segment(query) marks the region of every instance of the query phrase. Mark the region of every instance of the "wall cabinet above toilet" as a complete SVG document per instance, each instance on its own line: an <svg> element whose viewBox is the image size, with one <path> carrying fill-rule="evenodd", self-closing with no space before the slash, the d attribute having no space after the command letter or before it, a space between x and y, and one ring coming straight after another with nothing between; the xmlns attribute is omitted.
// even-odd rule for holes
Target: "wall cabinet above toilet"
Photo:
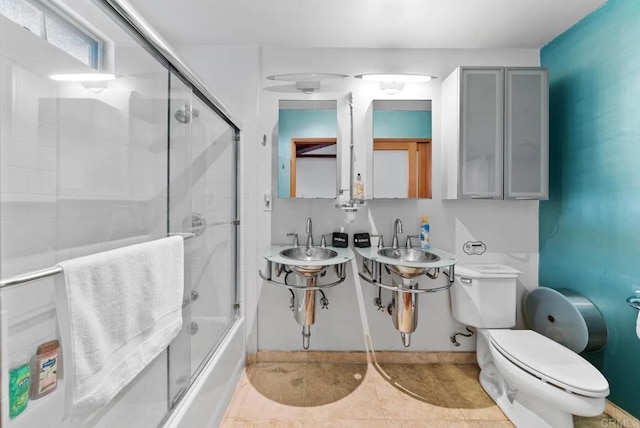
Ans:
<svg viewBox="0 0 640 428"><path fill-rule="evenodd" d="M443 185L443 199L548 199L548 90L547 69L538 67L458 67L443 82L442 89Z"/></svg>

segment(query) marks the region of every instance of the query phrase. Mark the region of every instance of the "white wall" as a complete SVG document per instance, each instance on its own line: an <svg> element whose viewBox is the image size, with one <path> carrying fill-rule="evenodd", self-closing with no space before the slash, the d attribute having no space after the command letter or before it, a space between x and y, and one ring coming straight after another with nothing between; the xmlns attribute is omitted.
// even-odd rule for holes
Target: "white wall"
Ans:
<svg viewBox="0 0 640 428"><path fill-rule="evenodd" d="M405 233L417 233L421 215L430 215L432 245L455 254L461 262L498 262L510 264L523 271L519 285L519 297L528 288L537 287L538 242L537 201L442 201L440 176L441 134L440 86L444 78L458 65L539 65L538 50L385 50L363 49L294 49L238 47L190 46L178 48L181 56L243 123L241 150L241 269L242 309L247 319L247 352L254 352L259 349L280 350L301 350L301 328L293 319L289 306L290 293L285 289L265 284L257 275L258 269L264 269L263 254L271 243L289 243L286 232L295 232L304 237L305 218L310 217L314 220L315 241L319 242L319 234L339 230L343 225L349 234L366 231L383 233L390 243L393 219L399 218L404 222ZM278 100L339 99L338 140L342 142L342 166L348 166L349 120L345 99L348 92L354 93L354 141L356 149L356 173L361 173L365 181L370 174L371 153L366 151L372 140L372 101L379 99L433 99L433 200L370 200L351 225L345 225L342 212L335 208L333 200L273 200L273 212L263 211L263 197L265 193L277 194L273 163L276 158L278 107ZM372 302L378 290L355 279L350 265L347 281L325 292L330 301L329 310L317 310L316 323L312 328L311 349L332 350L364 350L362 315L358 303L358 293L361 288L365 313L376 349L404 349L388 315L375 309ZM353 78L324 82L316 94L304 95L287 83L267 80L266 76L274 74L319 71L353 75L368 72L420 72L435 75L438 79L427 84L409 85L400 93L390 97L376 85ZM475 341L462 339L463 346L455 349L449 342L449 335L463 328L451 316L448 292L420 296L420 321L410 350L471 350ZM460 248L468 240L482 240L487 246L487 253L481 256L466 256ZM342 174L341 183L348 183L348 174ZM387 292L383 297L385 304L391 300Z"/></svg>
<svg viewBox="0 0 640 428"><path fill-rule="evenodd" d="M29 43L41 46L40 67L31 63L28 50L15 55L3 48L0 57L0 196L1 272L3 278L53 266L59 261L166 236L166 127L156 132L153 115L144 116L128 95L134 91L148 99L164 99L164 110L159 111L166 120L166 73L157 62L151 62L145 79L124 78L113 82L98 95L77 83L58 83L48 78L47 64L60 64L60 52L43 41L31 39ZM40 344L59 337L52 278L2 290L2 361L3 377L7 379L5 370L26 362ZM163 352L109 405L95 422L95 426L115 426L126 420L130 423L159 422L166 412L167 354ZM2 411L6 426L25 427L41 425L70 426L63 418L64 388L63 380L57 390L43 398L30 401L24 413L7 424L6 407ZM13 43L32 36L19 27L20 34L8 33L13 23L4 21L0 25ZM164 141L164 155L150 150L157 137ZM142 68L154 59L140 55L136 64ZM9 401L3 396L3 407Z"/></svg>
<svg viewBox="0 0 640 428"><path fill-rule="evenodd" d="M377 99L433 99L433 200L370 200L352 225L345 225L342 213L334 207L334 200L274 200L271 221L272 243L289 243L286 232L295 232L304 237L305 218L312 217L316 242L321 233L336 231L343 225L351 236L355 232L382 233L390 244L393 220L400 217L404 225L405 235L418 233L421 214L430 215L432 246L454 253L461 262L494 262L507 263L523 271L519 285L519 296L527 289L537 287L538 205L537 201L441 201L440 161L441 109L440 88L442 81L457 65L539 65L538 50L377 50L355 49L276 49L263 49L260 106L260 134L270 135L269 148L276 148L278 99L339 98L349 91L353 93L354 115L355 173L361 173L365 182L370 175L372 128L372 100ZM364 350L363 331L358 296L360 286L373 344L376 349L403 349L399 336L386 312L377 311L372 302L377 293L376 289L354 277L351 271L343 284L325 291L330 302L328 311L317 309L316 324L312 327L311 350ZM418 72L436 75L438 79L427 84L407 85L403 91L393 96L381 91L377 85L351 78L340 81L323 82L320 91L311 95L297 94L282 86L278 87L263 78L272 74L314 71L335 72L352 75L368 72ZM294 320L288 307L290 294L286 289L261 284L258 307L258 348L270 350L301 350L301 328ZM448 292L420 295L418 330L413 334L411 350L468 350L474 348L474 340L460 340L464 345L457 349L448 341L452 332L464 330L451 316ZM487 246L487 253L481 256L467 256L462 251L462 245L469 240L482 240ZM339 141L342 137L343 165L348 163L349 125L339 119ZM391 299L390 292L383 292L383 301L387 305ZM426 278L420 282L425 286L436 285ZM271 174L274 193L276 187L275 174ZM260 251L264 251L268 243L263 242ZM444 285L443 279L437 279L437 285ZM365 190L370 197L370 185ZM271 168L261 163L260 168Z"/></svg>

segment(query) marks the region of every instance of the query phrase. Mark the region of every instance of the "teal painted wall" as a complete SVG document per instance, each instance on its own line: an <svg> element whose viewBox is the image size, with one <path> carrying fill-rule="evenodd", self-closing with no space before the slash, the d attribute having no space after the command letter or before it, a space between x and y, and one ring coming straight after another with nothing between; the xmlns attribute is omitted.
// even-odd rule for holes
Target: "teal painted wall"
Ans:
<svg viewBox="0 0 640 428"><path fill-rule="evenodd" d="M607 3L541 49L541 64L549 68L550 86L550 200L540 203L540 238L539 284L555 288L566 287L582 293L597 305L605 317L609 334L608 342L604 351L583 355L604 373L610 384L611 392L609 400L640 418L640 342L635 333L637 311L625 303L625 299L640 289L640 156L640 0L609 0Z"/></svg>
<svg viewBox="0 0 640 428"><path fill-rule="evenodd" d="M337 138L337 110L314 110L310 109L298 110L294 110L280 109L279 114L278 137L278 198L290 198L290 165L291 155L290 151L291 138Z"/></svg>
<svg viewBox="0 0 640 428"><path fill-rule="evenodd" d="M374 138L431 138L432 134L432 118L431 111L411 110L373 110L373 134Z"/></svg>

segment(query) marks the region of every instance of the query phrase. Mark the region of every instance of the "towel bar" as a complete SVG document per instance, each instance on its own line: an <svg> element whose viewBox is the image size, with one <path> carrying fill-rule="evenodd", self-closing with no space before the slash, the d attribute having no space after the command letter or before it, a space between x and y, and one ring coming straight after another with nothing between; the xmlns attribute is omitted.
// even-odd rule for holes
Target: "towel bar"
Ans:
<svg viewBox="0 0 640 428"><path fill-rule="evenodd" d="M48 277L54 276L62 272L62 268L56 265L52 267L14 276L0 281L0 289L17 285ZM196 236L192 233L169 233L168 236L182 236L186 240Z"/></svg>
<svg viewBox="0 0 640 428"><path fill-rule="evenodd" d="M630 306L637 310L640 310L640 297L638 296L632 296L628 298L627 297L626 301Z"/></svg>

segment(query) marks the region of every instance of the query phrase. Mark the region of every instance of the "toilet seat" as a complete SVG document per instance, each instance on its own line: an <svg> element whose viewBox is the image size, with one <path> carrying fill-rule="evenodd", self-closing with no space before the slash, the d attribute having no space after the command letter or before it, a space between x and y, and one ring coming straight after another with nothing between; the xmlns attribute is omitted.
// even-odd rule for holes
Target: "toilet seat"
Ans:
<svg viewBox="0 0 640 428"><path fill-rule="evenodd" d="M588 397L606 397L609 393L608 383L602 374L581 356L548 338L530 330L489 329L484 331L490 343L507 359L525 371L539 378L548 383L571 392Z"/></svg>

